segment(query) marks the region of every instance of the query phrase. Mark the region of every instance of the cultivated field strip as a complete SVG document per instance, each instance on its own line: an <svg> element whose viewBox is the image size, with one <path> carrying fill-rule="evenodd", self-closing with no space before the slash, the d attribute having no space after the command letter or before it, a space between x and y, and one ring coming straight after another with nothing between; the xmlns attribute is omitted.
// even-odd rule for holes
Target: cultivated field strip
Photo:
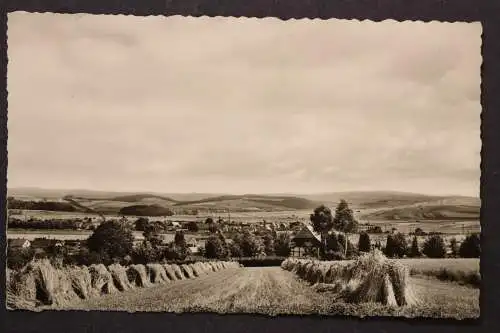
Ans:
<svg viewBox="0 0 500 333"><path fill-rule="evenodd" d="M136 311L175 312L255 313L268 315L291 314L301 315L308 314L334 315L373 316L440 317L457 318L474 318L479 316L479 290L454 284L428 279L410 278L409 282L421 301L420 306L404 307L395 307L374 303L353 304L339 301L333 292L316 292L308 282L300 279L293 273L277 267L252 267L250 268L231 268L191 280L174 281L173 283L108 295L98 298L78 301L61 309Z"/></svg>

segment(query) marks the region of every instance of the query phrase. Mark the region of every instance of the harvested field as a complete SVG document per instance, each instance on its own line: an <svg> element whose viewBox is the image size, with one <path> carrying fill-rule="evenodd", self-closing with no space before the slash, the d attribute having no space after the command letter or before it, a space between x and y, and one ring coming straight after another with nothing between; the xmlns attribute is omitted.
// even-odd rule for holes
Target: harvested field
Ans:
<svg viewBox="0 0 500 333"><path fill-rule="evenodd" d="M69 304L81 299L86 300L109 294L130 291L137 288L146 287L168 283L176 278L174 269L169 265L151 264L145 265L133 265L126 267L116 264L107 267L101 264L88 267L69 266L60 268L56 268L46 259L31 262L21 270L17 271L7 270L7 305L9 309L19 309L40 310L48 308L64 308ZM196 277L192 267L196 267L196 263L176 268L179 274L183 274L184 279ZM228 269L240 267L237 263L219 263L219 266ZM172 280L170 276L175 276Z"/></svg>
<svg viewBox="0 0 500 333"><path fill-rule="evenodd" d="M410 277L408 282L422 301L422 305L397 307L374 303L354 304L343 302L335 302L330 291L317 292L306 282L297 278L293 273L277 267L252 267L250 268L231 268L203 276L193 280L185 280L145 289L135 290L88 300L79 300L64 309L84 309L95 310L193 312L242 313L257 313L270 315L287 314L310 314L368 316L390 316L469 318L479 317L479 290L444 282Z"/></svg>
<svg viewBox="0 0 500 333"><path fill-rule="evenodd" d="M480 264L480 259L466 259L462 258L458 259L435 259L426 258L422 259L399 259L398 261L409 267L411 275L418 276L434 277L444 281L456 282L474 287L479 287L481 283Z"/></svg>

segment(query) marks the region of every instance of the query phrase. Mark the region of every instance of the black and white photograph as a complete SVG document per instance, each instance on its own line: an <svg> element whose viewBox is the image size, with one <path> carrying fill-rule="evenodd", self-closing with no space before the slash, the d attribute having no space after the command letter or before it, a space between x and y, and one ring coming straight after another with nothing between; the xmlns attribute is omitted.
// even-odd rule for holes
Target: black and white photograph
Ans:
<svg viewBox="0 0 500 333"><path fill-rule="evenodd" d="M152 16L39 13L17 12L8 13L7 50L8 129L6 294L8 310L53 311L57 310L331 316L472 319L480 317L480 289L481 65L482 23L423 21L316 19L284 20L273 18Z"/></svg>

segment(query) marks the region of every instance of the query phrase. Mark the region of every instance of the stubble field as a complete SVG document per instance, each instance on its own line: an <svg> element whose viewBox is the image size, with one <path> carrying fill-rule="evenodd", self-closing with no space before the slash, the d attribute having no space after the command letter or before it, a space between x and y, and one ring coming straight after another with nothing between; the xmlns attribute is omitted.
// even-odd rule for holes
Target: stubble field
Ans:
<svg viewBox="0 0 500 333"><path fill-rule="evenodd" d="M333 295L327 292L321 293L314 291L309 284L299 279L292 273L277 267L251 267L230 269L191 280L176 281L169 284L104 296L99 298L76 302L64 309L107 310L169 312L205 312L228 313L257 313L269 315L290 314L348 315L357 316L392 316L423 317L474 318L479 317L479 289L434 279L411 277L411 283L421 302L419 306L411 307L392 307L369 303L357 305L334 301Z"/></svg>

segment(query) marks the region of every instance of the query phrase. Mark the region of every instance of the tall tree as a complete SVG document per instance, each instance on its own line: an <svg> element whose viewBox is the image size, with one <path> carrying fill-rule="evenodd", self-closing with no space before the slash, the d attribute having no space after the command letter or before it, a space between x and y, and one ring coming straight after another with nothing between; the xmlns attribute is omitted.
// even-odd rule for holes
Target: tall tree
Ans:
<svg viewBox="0 0 500 333"><path fill-rule="evenodd" d="M319 233L321 237L321 253L324 258L326 251L326 237L329 231L333 228L334 224L332 213L330 209L324 205L321 205L314 209L314 213L310 215L310 219L314 231Z"/></svg>
<svg viewBox="0 0 500 333"><path fill-rule="evenodd" d="M433 235L424 242L423 250L422 251L427 257L432 258L444 258L446 254L446 247L444 241L442 237L438 235Z"/></svg>
<svg viewBox="0 0 500 333"><path fill-rule="evenodd" d="M413 257L413 258L422 256L421 255L421 252L419 246L417 236L415 235L412 240L411 246L409 252L409 257Z"/></svg>
<svg viewBox="0 0 500 333"><path fill-rule="evenodd" d="M284 233L282 234L277 235L275 242L275 251L276 255L281 256L289 256L291 252L291 239L289 235Z"/></svg>
<svg viewBox="0 0 500 333"><path fill-rule="evenodd" d="M128 255L132 252L134 237L131 230L119 222L111 221L100 223L100 225L87 240L87 246L91 251L104 253L111 258L122 258L126 255Z"/></svg>
<svg viewBox="0 0 500 333"><path fill-rule="evenodd" d="M336 207L335 216L333 220L333 225L334 229L344 233L346 243L344 245L345 255L347 255L347 241L348 237L347 234L349 233L356 232L358 223L355 219L352 209L350 209L348 204L346 200L342 199Z"/></svg>
<svg viewBox="0 0 500 333"><path fill-rule="evenodd" d="M450 245L451 253L453 257L458 257L459 253L459 247L458 242L456 238L452 238L450 241Z"/></svg>
<svg viewBox="0 0 500 333"><path fill-rule="evenodd" d="M472 234L468 236L467 236L461 244L459 248L459 253L462 258L479 258L481 253L480 241L480 237L479 234Z"/></svg>
<svg viewBox="0 0 500 333"><path fill-rule="evenodd" d="M394 234L389 234L387 237L386 245L384 253L389 257L402 257L406 254L408 253L408 245L405 236L401 233L398 233Z"/></svg>
<svg viewBox="0 0 500 333"><path fill-rule="evenodd" d="M358 244L358 250L361 252L370 252L371 248L371 241L369 236L368 233L364 232L363 232L361 233L360 234Z"/></svg>
<svg viewBox="0 0 500 333"><path fill-rule="evenodd" d="M275 252L275 239L272 234L273 233L267 232L263 237L263 241L264 251L269 257L269 255L273 255Z"/></svg>

